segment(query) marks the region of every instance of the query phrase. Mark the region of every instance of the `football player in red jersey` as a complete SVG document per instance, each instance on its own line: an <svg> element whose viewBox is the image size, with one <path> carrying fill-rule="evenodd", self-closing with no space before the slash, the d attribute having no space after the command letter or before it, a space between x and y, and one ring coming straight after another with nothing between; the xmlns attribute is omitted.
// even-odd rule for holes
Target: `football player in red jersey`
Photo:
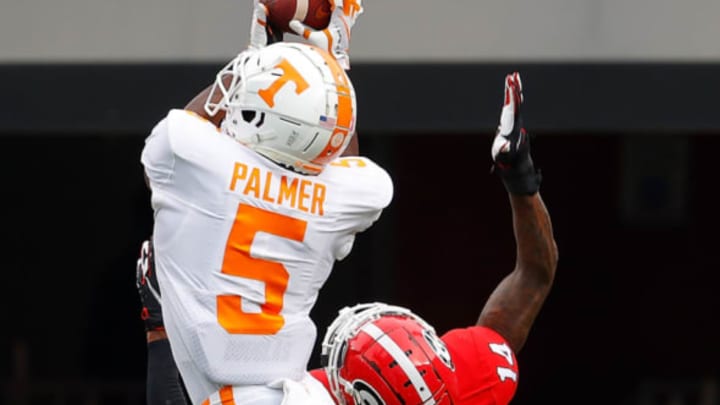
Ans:
<svg viewBox="0 0 720 405"><path fill-rule="evenodd" d="M515 354L523 347L532 326L550 290L555 274L558 255L550 218L539 192L541 176L534 166L530 153L530 138L523 126L520 109L523 102L522 85L519 74L513 73L505 78L505 97L498 129L492 148L494 170L500 177L508 191L513 217L513 226L517 247L515 269L502 280L487 300L475 326L454 329L439 337L430 325L407 309L379 303L365 304L343 309L329 328L322 343L323 368L311 372L326 388L337 404L350 405L418 405L422 404L455 405L500 405L509 403L515 392L518 379L518 366Z"/></svg>
<svg viewBox="0 0 720 405"><path fill-rule="evenodd" d="M407 309L378 303L361 305L343 309L328 330L322 343L323 369L312 371L313 376L323 382L338 404L351 405L417 405L421 404L456 405L500 405L509 403L515 392L518 379L518 366L515 354L522 348L553 282L558 255L549 215L538 192L541 178L531 159L529 138L523 126L520 110L523 101L522 84L518 72L507 76L505 82L505 98L498 130L492 148L494 171L500 175L509 194L517 249L515 269L499 284L487 301L475 326L454 329L439 337L430 325Z"/></svg>

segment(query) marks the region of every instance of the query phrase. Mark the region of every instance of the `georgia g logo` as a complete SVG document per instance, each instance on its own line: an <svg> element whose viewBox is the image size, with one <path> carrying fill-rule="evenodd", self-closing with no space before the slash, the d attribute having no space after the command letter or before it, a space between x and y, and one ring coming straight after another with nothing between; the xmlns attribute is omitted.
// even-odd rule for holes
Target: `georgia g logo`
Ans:
<svg viewBox="0 0 720 405"><path fill-rule="evenodd" d="M435 353L448 368L453 371L455 370L454 364L452 360L451 356L446 346L442 340L434 333L428 330L423 331L423 335L426 341Z"/></svg>
<svg viewBox="0 0 720 405"><path fill-rule="evenodd" d="M365 382L361 380L355 380L352 385L353 387L353 398L355 401L356 405L385 405L385 403L375 389Z"/></svg>

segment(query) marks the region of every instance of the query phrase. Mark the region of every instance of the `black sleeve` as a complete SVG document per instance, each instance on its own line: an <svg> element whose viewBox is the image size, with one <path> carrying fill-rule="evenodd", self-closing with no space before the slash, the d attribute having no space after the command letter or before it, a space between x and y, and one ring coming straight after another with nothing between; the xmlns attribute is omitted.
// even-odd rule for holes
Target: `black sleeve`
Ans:
<svg viewBox="0 0 720 405"><path fill-rule="evenodd" d="M148 343L148 354L146 390L146 395L147 405L187 405L188 401L186 399L179 372L172 356L168 339L162 339Z"/></svg>

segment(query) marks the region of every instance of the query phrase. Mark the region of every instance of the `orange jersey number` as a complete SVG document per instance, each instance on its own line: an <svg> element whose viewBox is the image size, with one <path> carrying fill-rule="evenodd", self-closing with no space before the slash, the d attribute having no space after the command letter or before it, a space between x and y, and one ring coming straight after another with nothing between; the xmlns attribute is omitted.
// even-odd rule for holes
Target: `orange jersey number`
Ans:
<svg viewBox="0 0 720 405"><path fill-rule="evenodd" d="M265 285L265 303L260 306L261 313L247 313L242 310L242 297L237 295L217 295L217 315L219 324L231 334L252 334L271 335L276 333L284 326L284 319L280 313L283 307L284 296L290 275L281 263L251 257L250 249L257 232L263 232L296 241L302 242L306 233L307 222L240 203L225 249L221 272L228 275L262 281Z"/></svg>
<svg viewBox="0 0 720 405"><path fill-rule="evenodd" d="M341 158L334 161L329 164L333 166L349 168L354 167L367 167L366 162L361 159L353 157L344 157L346 158Z"/></svg>

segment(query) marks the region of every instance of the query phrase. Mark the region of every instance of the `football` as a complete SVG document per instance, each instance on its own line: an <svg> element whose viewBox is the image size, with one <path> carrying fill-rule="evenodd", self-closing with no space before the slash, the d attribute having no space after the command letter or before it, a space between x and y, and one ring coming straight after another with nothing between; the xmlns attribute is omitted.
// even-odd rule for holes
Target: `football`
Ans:
<svg viewBox="0 0 720 405"><path fill-rule="evenodd" d="M291 33L295 33L287 26L291 20L296 19L315 29L323 29L327 27L330 19L332 6L329 0L260 0L268 9L268 23L274 29L279 29L284 32Z"/></svg>

